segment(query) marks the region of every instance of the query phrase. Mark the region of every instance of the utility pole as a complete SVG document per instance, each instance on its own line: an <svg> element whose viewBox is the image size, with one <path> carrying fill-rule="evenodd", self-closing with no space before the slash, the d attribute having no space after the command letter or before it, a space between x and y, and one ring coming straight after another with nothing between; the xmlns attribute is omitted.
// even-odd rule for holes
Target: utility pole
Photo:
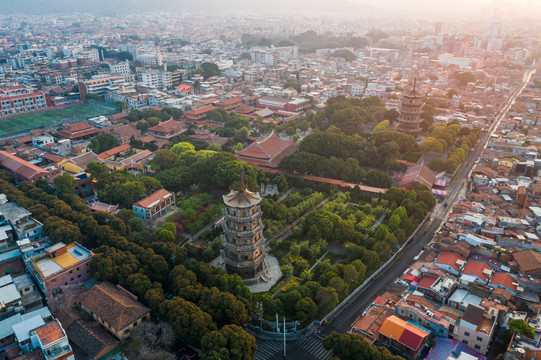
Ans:
<svg viewBox="0 0 541 360"><path fill-rule="evenodd" d="M286 360L286 328L285 315L283 318L283 324L284 346L284 352L283 356L284 360Z"/></svg>

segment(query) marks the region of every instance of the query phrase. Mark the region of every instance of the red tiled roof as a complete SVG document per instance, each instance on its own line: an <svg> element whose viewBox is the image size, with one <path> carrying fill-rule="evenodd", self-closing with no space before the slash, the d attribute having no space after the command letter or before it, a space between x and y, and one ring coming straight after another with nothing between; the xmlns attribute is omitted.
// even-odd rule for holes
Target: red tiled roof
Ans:
<svg viewBox="0 0 541 360"><path fill-rule="evenodd" d="M541 272L541 254L532 250L526 250L513 253L513 257L518 264L520 268L521 272L526 274L532 272Z"/></svg>
<svg viewBox="0 0 541 360"><path fill-rule="evenodd" d="M58 163L64 159L64 157L57 155L49 153L44 153L40 156L44 159L54 162Z"/></svg>
<svg viewBox="0 0 541 360"><path fill-rule="evenodd" d="M430 189L432 188L435 178L435 173L429 168L423 164L418 164L414 166L407 169L400 183L400 187L412 181L416 181L426 186Z"/></svg>
<svg viewBox="0 0 541 360"><path fill-rule="evenodd" d="M380 334L399 342L404 345L413 350L418 351L429 335L429 333L397 317L393 315L386 319L379 330Z"/></svg>
<svg viewBox="0 0 541 360"><path fill-rule="evenodd" d="M114 156L130 149L131 149L131 146L128 144L124 144L109 150L101 153L96 156L100 159L105 159L109 157Z"/></svg>
<svg viewBox="0 0 541 360"><path fill-rule="evenodd" d="M437 281L437 278L429 276L426 276L421 279L421 280L417 285L417 287L428 289Z"/></svg>
<svg viewBox="0 0 541 360"><path fill-rule="evenodd" d="M58 321L59 320L54 320L43 325L39 327L34 330L38 336L41 342L44 346L48 345L65 337L64 331L62 329Z"/></svg>
<svg viewBox="0 0 541 360"><path fill-rule="evenodd" d="M215 103L216 106L224 106L231 105L237 103L239 104L242 103L242 99L235 97L234 98L226 99Z"/></svg>
<svg viewBox="0 0 541 360"><path fill-rule="evenodd" d="M492 268L485 264L485 263L477 261L468 261L464 267L462 271L463 274L473 275L478 277L482 280L486 282L488 280L488 276L482 272L485 270L489 270L492 271Z"/></svg>
<svg viewBox="0 0 541 360"><path fill-rule="evenodd" d="M153 135L149 134L139 139L139 141L143 142L144 143L148 143L156 140L156 139Z"/></svg>
<svg viewBox="0 0 541 360"><path fill-rule="evenodd" d="M269 137L255 142L235 154L236 156L245 160L249 159L254 160L263 160L266 164L266 166L277 167L282 159L287 156L292 154L298 150L299 145L287 140L281 140L276 134L272 133Z"/></svg>
<svg viewBox="0 0 541 360"><path fill-rule="evenodd" d="M165 121L158 124L150 128L149 127L149 131L163 132L178 131L184 129L184 126L182 122L176 121L171 119L166 121Z"/></svg>
<svg viewBox="0 0 541 360"><path fill-rule="evenodd" d="M0 151L0 162L1 166L21 177L28 180L33 180L48 174L49 172L20 158L4 151Z"/></svg>
<svg viewBox="0 0 541 360"><path fill-rule="evenodd" d="M161 200L173 195L174 194L164 189L160 189L151 194L135 203L133 206L142 208L146 208L151 207L156 203Z"/></svg>
<svg viewBox="0 0 541 360"><path fill-rule="evenodd" d="M59 131L57 134L61 137L68 139L73 139L90 135L97 133L98 133L98 130L91 128L93 129L89 129L75 132L71 132L64 130Z"/></svg>
<svg viewBox="0 0 541 360"><path fill-rule="evenodd" d="M441 264L448 265L455 269L457 271L459 271L460 267L456 262L457 262L457 260L465 261L466 260L459 255L454 253L448 252L442 252L438 259L437 259L436 263Z"/></svg>
<svg viewBox="0 0 541 360"><path fill-rule="evenodd" d="M65 131L74 132L84 130L92 128L90 125L83 121L83 122L72 124L69 125L63 128L61 129Z"/></svg>
<svg viewBox="0 0 541 360"><path fill-rule="evenodd" d="M212 105L208 105L206 106L205 106L191 110L186 113L186 116L193 115L199 115L209 112L207 111L215 110L216 108L216 107Z"/></svg>
<svg viewBox="0 0 541 360"><path fill-rule="evenodd" d="M149 157L153 154L153 152L149 150L143 150L127 158L120 161L123 165L130 167L135 167L139 166L140 162L145 159Z"/></svg>
<svg viewBox="0 0 541 360"><path fill-rule="evenodd" d="M132 324L150 312L150 309L146 307L136 300L136 297L122 288L106 282L95 285L88 291L79 295L76 299L80 304L110 325L117 332Z"/></svg>
<svg viewBox="0 0 541 360"><path fill-rule="evenodd" d="M506 288L515 292L517 288L516 281L510 274L506 273L502 273L498 272L499 273L494 273L490 281L490 284L495 284L505 286Z"/></svg>
<svg viewBox="0 0 541 360"><path fill-rule="evenodd" d="M140 133L140 130L136 129L129 125L125 125L125 126L118 127L117 129L112 131L113 134L117 134L121 137L130 137L130 138Z"/></svg>

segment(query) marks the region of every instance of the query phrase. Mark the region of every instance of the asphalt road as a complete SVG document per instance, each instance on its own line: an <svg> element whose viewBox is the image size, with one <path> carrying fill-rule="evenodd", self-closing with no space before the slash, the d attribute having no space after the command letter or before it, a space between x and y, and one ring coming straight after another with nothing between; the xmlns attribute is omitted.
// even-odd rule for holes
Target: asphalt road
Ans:
<svg viewBox="0 0 541 360"><path fill-rule="evenodd" d="M352 325L377 296L385 292L386 288L405 272L414 261L414 257L422 251L442 225L452 207L466 191L468 175L482 151L486 147L491 135L505 116L517 97L530 79L532 72L524 76L522 85L516 88L494 119L488 130L483 132L478 144L461 165L448 187L446 201L449 205L445 208L443 202L437 204L432 212L430 220L425 223L424 228L418 232L421 236L410 243L392 265L369 284L364 291L360 292L346 304L340 310L328 323L320 328L320 334L312 334L308 341L314 343L319 342L327 335L333 332L339 332L344 333L349 331ZM319 359L296 344L292 342L287 344L287 357L291 359ZM283 359L283 354L279 352L266 359ZM258 346L264 346L265 341L258 340Z"/></svg>

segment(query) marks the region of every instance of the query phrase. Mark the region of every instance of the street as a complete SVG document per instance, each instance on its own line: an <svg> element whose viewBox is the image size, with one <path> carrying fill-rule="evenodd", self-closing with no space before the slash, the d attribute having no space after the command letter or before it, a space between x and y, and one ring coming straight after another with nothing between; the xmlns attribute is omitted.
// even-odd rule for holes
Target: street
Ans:
<svg viewBox="0 0 541 360"><path fill-rule="evenodd" d="M395 261L364 290L360 292L346 304L320 329L320 335L316 334L308 335L308 339L298 340L294 343L288 343L287 355L292 359L330 359L330 354L321 352L316 344L321 344L323 338L333 332L339 332L344 333L349 331L352 325L377 296L383 294L386 288L408 269L413 262L414 257L429 243L443 223L453 206L466 192L467 178L475 163L482 151L487 145L491 135L495 130L529 80L533 72L529 71L524 77L522 85L516 88L494 119L488 130L481 135L479 143L457 170L455 176L447 188L447 208L441 203L436 204L430 219L425 225L427 231L420 231L421 236L406 247ZM280 351L269 357L259 357L256 352L256 359L283 359L283 355ZM257 340L258 347L268 348L270 344L265 344L266 341ZM301 346L308 343L310 346Z"/></svg>

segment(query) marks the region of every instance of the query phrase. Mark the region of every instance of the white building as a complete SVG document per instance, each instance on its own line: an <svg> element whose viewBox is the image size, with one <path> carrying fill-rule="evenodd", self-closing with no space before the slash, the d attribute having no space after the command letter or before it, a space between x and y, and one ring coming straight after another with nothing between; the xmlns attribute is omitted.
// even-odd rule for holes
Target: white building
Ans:
<svg viewBox="0 0 541 360"><path fill-rule="evenodd" d="M41 135L43 136L39 136L32 139L33 146L34 146L37 148L44 149L48 144L52 144L54 143L54 139L52 136L48 135Z"/></svg>
<svg viewBox="0 0 541 360"><path fill-rule="evenodd" d="M458 66L465 69L478 69L482 65L482 61L480 59L460 57L456 57L452 54L447 53L445 54L440 54L438 57L438 62L443 66L449 66L453 65Z"/></svg>
<svg viewBox="0 0 541 360"><path fill-rule="evenodd" d="M147 71L140 74L141 76L141 82L145 85L157 88L168 88L172 86L173 82L171 73L166 71Z"/></svg>
<svg viewBox="0 0 541 360"><path fill-rule="evenodd" d="M163 63L163 56L159 53L144 53L142 54L138 54L137 57L137 61L138 61L145 65L160 65L160 67Z"/></svg>
<svg viewBox="0 0 541 360"><path fill-rule="evenodd" d="M131 74L131 72L128 61L124 61L126 62L121 62L113 64L109 64L110 72L124 75Z"/></svg>

